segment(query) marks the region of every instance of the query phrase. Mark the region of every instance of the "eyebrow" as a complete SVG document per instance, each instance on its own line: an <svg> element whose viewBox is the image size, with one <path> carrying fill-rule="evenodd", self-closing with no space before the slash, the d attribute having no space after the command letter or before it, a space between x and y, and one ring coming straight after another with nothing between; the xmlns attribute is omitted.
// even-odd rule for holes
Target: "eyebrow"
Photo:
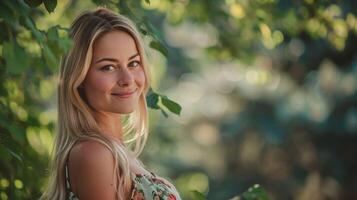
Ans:
<svg viewBox="0 0 357 200"><path fill-rule="evenodd" d="M94 63L98 63L104 61L118 62L118 60L114 58L102 58L98 60ZM140 54L138 53L135 54L129 57L129 61L130 60L134 58Z"/></svg>

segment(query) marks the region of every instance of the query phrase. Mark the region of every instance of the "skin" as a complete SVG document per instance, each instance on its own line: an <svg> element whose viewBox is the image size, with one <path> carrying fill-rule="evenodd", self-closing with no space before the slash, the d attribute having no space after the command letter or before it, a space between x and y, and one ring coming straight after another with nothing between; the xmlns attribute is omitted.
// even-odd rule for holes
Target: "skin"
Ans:
<svg viewBox="0 0 357 200"><path fill-rule="evenodd" d="M116 139L122 142L122 126L120 122L121 115L131 113L138 105L139 97L143 91L145 80L145 75L134 39L128 33L121 31L112 31L103 35L94 42L93 49L93 55L90 68L84 81L81 86L85 94L89 104L93 110L94 116L105 135ZM70 180L73 192L82 200L98 200L102 199L111 200L115 200L115 195L116 181L113 174L114 166L114 159L112 153L103 145L96 141L82 141L75 144L70 153L69 158L69 170ZM133 155L128 155L130 161L131 171L135 173L149 174L147 171L138 165ZM125 97L117 95L124 92L134 92L130 95ZM131 194L121 194L124 196Z"/></svg>

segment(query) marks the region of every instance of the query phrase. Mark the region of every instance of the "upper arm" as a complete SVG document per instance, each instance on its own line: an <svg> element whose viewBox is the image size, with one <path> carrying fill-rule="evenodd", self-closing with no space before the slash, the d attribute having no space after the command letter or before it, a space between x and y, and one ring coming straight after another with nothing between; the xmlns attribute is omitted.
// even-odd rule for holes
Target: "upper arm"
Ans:
<svg viewBox="0 0 357 200"><path fill-rule="evenodd" d="M69 168L71 181L72 185L72 189L78 197L82 200L102 200L100 199L112 200L116 199L116 177L113 173L114 169L114 157L109 149L99 142L95 141L84 141L75 145L72 149L70 154L69 163Z"/></svg>

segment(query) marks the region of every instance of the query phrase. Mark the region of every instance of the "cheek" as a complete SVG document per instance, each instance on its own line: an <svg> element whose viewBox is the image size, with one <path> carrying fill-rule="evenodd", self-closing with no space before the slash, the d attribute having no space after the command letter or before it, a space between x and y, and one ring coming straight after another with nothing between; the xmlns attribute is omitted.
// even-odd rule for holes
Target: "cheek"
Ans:
<svg viewBox="0 0 357 200"><path fill-rule="evenodd" d="M135 79L137 83L140 87L144 87L146 78L145 75L144 71L143 70L139 70L141 71L136 72L135 77Z"/></svg>
<svg viewBox="0 0 357 200"><path fill-rule="evenodd" d="M96 72L91 71L93 72L88 72L83 84L86 98L87 98L88 102L94 109L99 110L103 108L104 104L103 97L105 100L105 97L110 91L113 86L113 81L115 85L115 82L112 77L108 77L108 76L109 75Z"/></svg>
<svg viewBox="0 0 357 200"><path fill-rule="evenodd" d="M109 78L107 74L101 74L97 72L89 72L86 77L84 81L84 84L85 94L87 98L91 104L101 104L97 101L101 102L100 98L101 99L108 93L109 93L115 83L116 82L112 80L114 79L110 77Z"/></svg>
<svg viewBox="0 0 357 200"><path fill-rule="evenodd" d="M85 80L85 86L87 91L93 93L102 93L110 90L113 86L114 83L115 85L115 81L112 81L112 78L98 73L89 73Z"/></svg>

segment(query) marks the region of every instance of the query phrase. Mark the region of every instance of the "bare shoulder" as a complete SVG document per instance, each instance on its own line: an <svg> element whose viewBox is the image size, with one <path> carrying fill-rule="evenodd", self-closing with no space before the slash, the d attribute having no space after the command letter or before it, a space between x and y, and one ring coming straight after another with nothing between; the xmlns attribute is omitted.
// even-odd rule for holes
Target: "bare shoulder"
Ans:
<svg viewBox="0 0 357 200"><path fill-rule="evenodd" d="M96 162L101 160L103 161L108 160L112 160L113 156L111 152L105 145L98 141L92 140L84 140L86 141L81 141L76 143L72 148L70 155L70 162L80 164L82 163L77 161L92 162Z"/></svg>
<svg viewBox="0 0 357 200"><path fill-rule="evenodd" d="M114 174L114 158L112 152L103 144L98 141L92 140L85 140L77 143L73 146L69 156L69 167L70 181L72 185L72 189L77 195L81 199L87 200L104 199L115 199L115 194L116 182Z"/></svg>

